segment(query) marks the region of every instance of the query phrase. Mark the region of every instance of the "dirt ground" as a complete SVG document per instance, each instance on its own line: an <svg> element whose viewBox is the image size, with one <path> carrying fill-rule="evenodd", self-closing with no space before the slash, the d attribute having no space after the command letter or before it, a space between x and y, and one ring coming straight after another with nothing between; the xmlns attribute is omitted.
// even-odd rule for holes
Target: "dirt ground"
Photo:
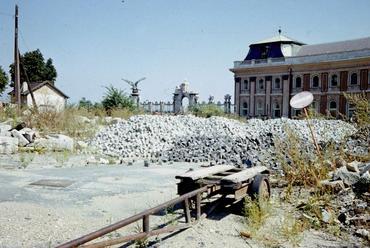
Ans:
<svg viewBox="0 0 370 248"><path fill-rule="evenodd" d="M110 224L170 199L176 197L176 182L175 175L185 172L190 168L198 168L199 164L178 163L158 165L153 164L148 167L143 167L143 161L138 161L131 166L119 165L70 166L66 167L48 165L43 168L36 165L19 169L17 163L1 158L0 168L0 247L52 247ZM240 238L240 232L246 229L245 217L232 211L219 209L198 224L175 235L154 237L148 240L151 247L263 247L263 243L258 240ZM312 230L304 232L301 236L300 247L356 247L356 242L350 239L342 239ZM30 184L44 179L55 180L67 180L72 184L66 187L39 186ZM154 224L163 222L167 222L176 217L176 212L156 216L152 218ZM110 235L110 237L118 237L124 234L137 232L137 226L131 225L123 230ZM279 224L278 220L271 218L266 226ZM292 247L287 242L280 247ZM270 229L265 232L274 232ZM279 197L276 192L274 197ZM137 244L131 244L132 248Z"/></svg>

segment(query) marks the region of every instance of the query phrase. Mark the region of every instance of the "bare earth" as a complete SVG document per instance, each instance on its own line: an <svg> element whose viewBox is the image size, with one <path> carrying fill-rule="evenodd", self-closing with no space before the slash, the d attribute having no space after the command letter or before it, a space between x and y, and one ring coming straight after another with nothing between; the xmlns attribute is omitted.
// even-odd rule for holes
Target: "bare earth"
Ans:
<svg viewBox="0 0 370 248"><path fill-rule="evenodd" d="M197 168L200 164L177 163L160 165L152 165L148 168L143 166L143 162L139 161L132 166L122 165L68 166L57 166L48 164L37 158L32 161L39 161L24 169L17 168L19 165L13 159L1 157L0 165L0 247L52 247L110 224L170 199L176 197L176 182L175 175L182 173L191 168ZM239 232L245 230L245 222L242 216L226 212L219 211L191 228L170 237L162 236L150 239L152 246L160 247L262 247L257 241L240 238ZM337 239L314 231L304 233L300 247L335 247L354 246L351 242ZM60 187L38 186L29 184L44 179L70 180L74 182L66 188ZM109 237L117 237L129 233L134 233L137 228L134 224L120 231L114 233ZM156 216L151 219L154 223L161 223L175 217L176 213ZM70 160L77 161L76 157ZM291 247L288 243L285 247Z"/></svg>

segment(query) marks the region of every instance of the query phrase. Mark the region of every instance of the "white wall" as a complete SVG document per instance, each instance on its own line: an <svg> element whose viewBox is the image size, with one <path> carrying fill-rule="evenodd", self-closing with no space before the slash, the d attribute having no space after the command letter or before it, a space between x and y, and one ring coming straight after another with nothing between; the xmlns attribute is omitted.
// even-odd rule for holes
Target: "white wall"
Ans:
<svg viewBox="0 0 370 248"><path fill-rule="evenodd" d="M56 92L48 85L45 85L33 92L35 99L37 105L40 110L46 109L51 110L60 111L64 110L66 101L64 97L60 95ZM33 105L31 94L27 94L27 106L32 107Z"/></svg>

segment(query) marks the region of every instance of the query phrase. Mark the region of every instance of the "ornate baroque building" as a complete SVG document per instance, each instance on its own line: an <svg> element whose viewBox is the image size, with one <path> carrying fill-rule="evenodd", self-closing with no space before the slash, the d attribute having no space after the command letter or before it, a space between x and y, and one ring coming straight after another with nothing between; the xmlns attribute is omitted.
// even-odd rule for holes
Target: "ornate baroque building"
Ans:
<svg viewBox="0 0 370 248"><path fill-rule="evenodd" d="M281 34L279 29L279 35L250 45L249 53L244 60L234 62L234 68L230 69L234 74L235 82L235 98L236 112L241 116L252 117L265 116L273 118L282 117L292 117L299 114L299 110L292 109L289 105L290 97L301 91L311 91L315 97L311 107L323 114L330 114L338 117L339 113L349 116L353 114L353 106L346 101L343 93L357 93L364 92L370 100L370 37L360 39L313 45L307 45L303 43L289 38Z"/></svg>

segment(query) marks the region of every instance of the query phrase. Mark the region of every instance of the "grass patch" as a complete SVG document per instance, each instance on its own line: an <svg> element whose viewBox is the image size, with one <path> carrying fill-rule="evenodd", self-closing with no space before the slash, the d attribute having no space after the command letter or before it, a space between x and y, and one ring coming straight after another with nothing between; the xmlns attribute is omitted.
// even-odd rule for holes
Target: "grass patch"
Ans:
<svg viewBox="0 0 370 248"><path fill-rule="evenodd" d="M345 93L344 95L348 102L355 110L353 114L353 118L355 122L359 127L363 127L370 124L370 102L367 98L365 93L357 94L347 94Z"/></svg>
<svg viewBox="0 0 370 248"><path fill-rule="evenodd" d="M257 200L253 200L249 197L246 197L245 199L243 212L246 219L247 225L247 229L250 233L252 237L256 235L256 234L260 228L265 222L266 220L269 216L271 212L271 206L268 200L264 199Z"/></svg>
<svg viewBox="0 0 370 248"><path fill-rule="evenodd" d="M294 210L288 205L277 198L273 198L268 202L266 201L258 203L255 201L247 200L245 204L246 230L246 232L242 232L245 236L249 236L259 243L262 247L285 247L287 243L291 246L295 247L298 246L302 239L302 234L309 226L302 220L293 215Z"/></svg>
<svg viewBox="0 0 370 248"><path fill-rule="evenodd" d="M318 156L313 149L310 149L289 126L285 126L285 131L286 135L285 139L275 140L276 153L279 163L281 164L285 179L288 183L288 188L294 186L301 186L310 187L319 185L319 181L326 179L330 170L330 165L327 164L323 158L327 158L335 161L335 156L333 156L333 149L329 149L329 147L323 152L322 156Z"/></svg>

